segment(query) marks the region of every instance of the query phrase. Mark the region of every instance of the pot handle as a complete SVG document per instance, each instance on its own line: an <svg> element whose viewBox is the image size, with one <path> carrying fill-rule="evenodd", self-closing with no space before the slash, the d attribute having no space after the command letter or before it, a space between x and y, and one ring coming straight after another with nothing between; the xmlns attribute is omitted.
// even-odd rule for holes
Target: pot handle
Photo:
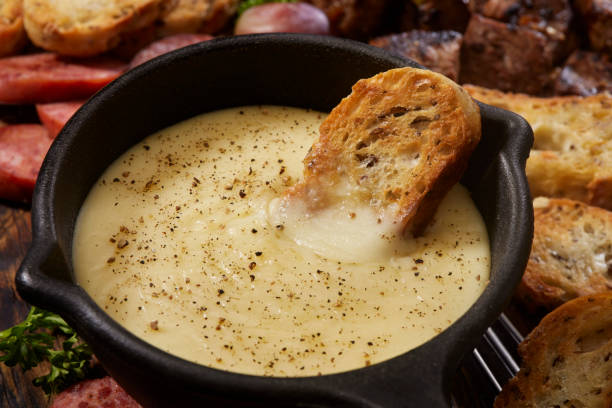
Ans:
<svg viewBox="0 0 612 408"><path fill-rule="evenodd" d="M22 298L28 302L44 309L60 313L70 309L73 304L82 294L78 287L65 281L69 268L63 253L56 242L45 240L40 240L32 244L16 274L15 281L17 290Z"/></svg>

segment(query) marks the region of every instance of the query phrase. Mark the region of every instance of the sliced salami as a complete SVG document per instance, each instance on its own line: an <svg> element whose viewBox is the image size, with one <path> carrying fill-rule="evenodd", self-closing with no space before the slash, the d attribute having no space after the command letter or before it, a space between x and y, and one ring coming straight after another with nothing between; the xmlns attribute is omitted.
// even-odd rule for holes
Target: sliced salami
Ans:
<svg viewBox="0 0 612 408"><path fill-rule="evenodd" d="M143 408L139 404L126 393L111 377L108 376L103 378L83 381L70 387L56 396L50 408L135 408Z"/></svg>
<svg viewBox="0 0 612 408"><path fill-rule="evenodd" d="M121 61L109 58L93 58L86 60L78 60L65 58L53 53L41 53L0 59L0 102L7 103L41 103L62 101L87 98L120 75L125 69L125 65Z"/></svg>
<svg viewBox="0 0 612 408"><path fill-rule="evenodd" d="M37 104L36 109L40 120L48 131L51 138L55 138L66 123L72 116L84 103L84 101L71 101L69 102L61 102L42 104Z"/></svg>
<svg viewBox="0 0 612 408"><path fill-rule="evenodd" d="M0 198L16 201L29 202L32 194L40 166L52 142L47 131L43 126L35 124L23 124L0 127Z"/></svg>

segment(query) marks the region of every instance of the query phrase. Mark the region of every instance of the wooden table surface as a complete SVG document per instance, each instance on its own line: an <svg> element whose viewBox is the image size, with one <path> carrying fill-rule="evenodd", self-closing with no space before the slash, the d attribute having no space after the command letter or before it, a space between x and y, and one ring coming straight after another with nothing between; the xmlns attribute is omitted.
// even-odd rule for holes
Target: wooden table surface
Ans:
<svg viewBox="0 0 612 408"><path fill-rule="evenodd" d="M29 305L19 297L15 288L14 279L16 271L25 255L31 241L31 225L29 208L16 206L0 202L0 330L3 330L23 320L28 313ZM43 392L32 384L32 379L40 374L38 369L32 370L25 375L20 368L10 368L0 363L0 408L38 408L47 406L47 399Z"/></svg>

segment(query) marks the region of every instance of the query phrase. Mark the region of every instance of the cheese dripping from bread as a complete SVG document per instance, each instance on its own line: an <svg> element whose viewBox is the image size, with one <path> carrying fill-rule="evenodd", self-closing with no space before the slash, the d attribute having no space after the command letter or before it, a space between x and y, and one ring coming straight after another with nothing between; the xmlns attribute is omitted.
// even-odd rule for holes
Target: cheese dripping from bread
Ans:
<svg viewBox="0 0 612 408"><path fill-rule="evenodd" d="M409 253L414 242L406 237L421 235L433 218L442 199L463 174L470 156L480 139L481 125L479 107L462 88L444 76L430 71L406 67L387 71L355 83L351 94L340 102L320 126L320 134L305 158L303 180L286 191L283 196L272 201L268 210L269 222L282 227L283 231L297 243L309 247L322 256L343 261L363 262Z"/></svg>

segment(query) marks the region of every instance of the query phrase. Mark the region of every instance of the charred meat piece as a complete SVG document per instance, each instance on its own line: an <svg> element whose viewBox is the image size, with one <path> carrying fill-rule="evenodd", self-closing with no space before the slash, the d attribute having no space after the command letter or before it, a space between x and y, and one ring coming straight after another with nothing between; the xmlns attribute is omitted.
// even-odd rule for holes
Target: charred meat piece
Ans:
<svg viewBox="0 0 612 408"><path fill-rule="evenodd" d="M462 35L454 31L428 31L414 30L412 31L375 38L370 41L370 44L383 48L395 54L412 59L432 70L440 73L457 82L459 76L460 52L462 39Z"/></svg>
<svg viewBox="0 0 612 408"><path fill-rule="evenodd" d="M495 88L505 91L521 92L536 95L548 94L551 81L550 76L554 67L554 43L547 37L538 31L493 20L474 13L471 19L463 39L461 55L461 66L460 79L461 83L470 83L490 88Z"/></svg>
<svg viewBox="0 0 612 408"><path fill-rule="evenodd" d="M606 56L601 54L579 50L577 50L570 56L558 75L555 82L555 93L559 95L578 95L587 96L606 91L612 93L612 61Z"/></svg>
<svg viewBox="0 0 612 408"><path fill-rule="evenodd" d="M396 8L391 8L389 13L396 13L399 17L399 23L396 32L403 32L412 30L418 28L418 11L417 7L415 3L411 1L407 1L402 3Z"/></svg>
<svg viewBox="0 0 612 408"><path fill-rule="evenodd" d="M451 30L463 33L467 26L470 17L470 13L467 4L462 0L423 0L415 2L418 4L418 27L425 30Z"/></svg>
<svg viewBox="0 0 612 408"><path fill-rule="evenodd" d="M493 19L541 32L556 44L555 53L555 62L560 62L576 47L577 39L572 28L573 14L569 0L471 0L469 4L472 12Z"/></svg>
<svg viewBox="0 0 612 408"><path fill-rule="evenodd" d="M323 10L327 16L330 22L330 30L333 35L355 39L366 39L374 35L379 28L383 16L387 8L393 2L388 0L307 0L305 1Z"/></svg>
<svg viewBox="0 0 612 408"><path fill-rule="evenodd" d="M591 49L603 51L612 56L612 0L576 0L575 5L582 17L587 28Z"/></svg>

